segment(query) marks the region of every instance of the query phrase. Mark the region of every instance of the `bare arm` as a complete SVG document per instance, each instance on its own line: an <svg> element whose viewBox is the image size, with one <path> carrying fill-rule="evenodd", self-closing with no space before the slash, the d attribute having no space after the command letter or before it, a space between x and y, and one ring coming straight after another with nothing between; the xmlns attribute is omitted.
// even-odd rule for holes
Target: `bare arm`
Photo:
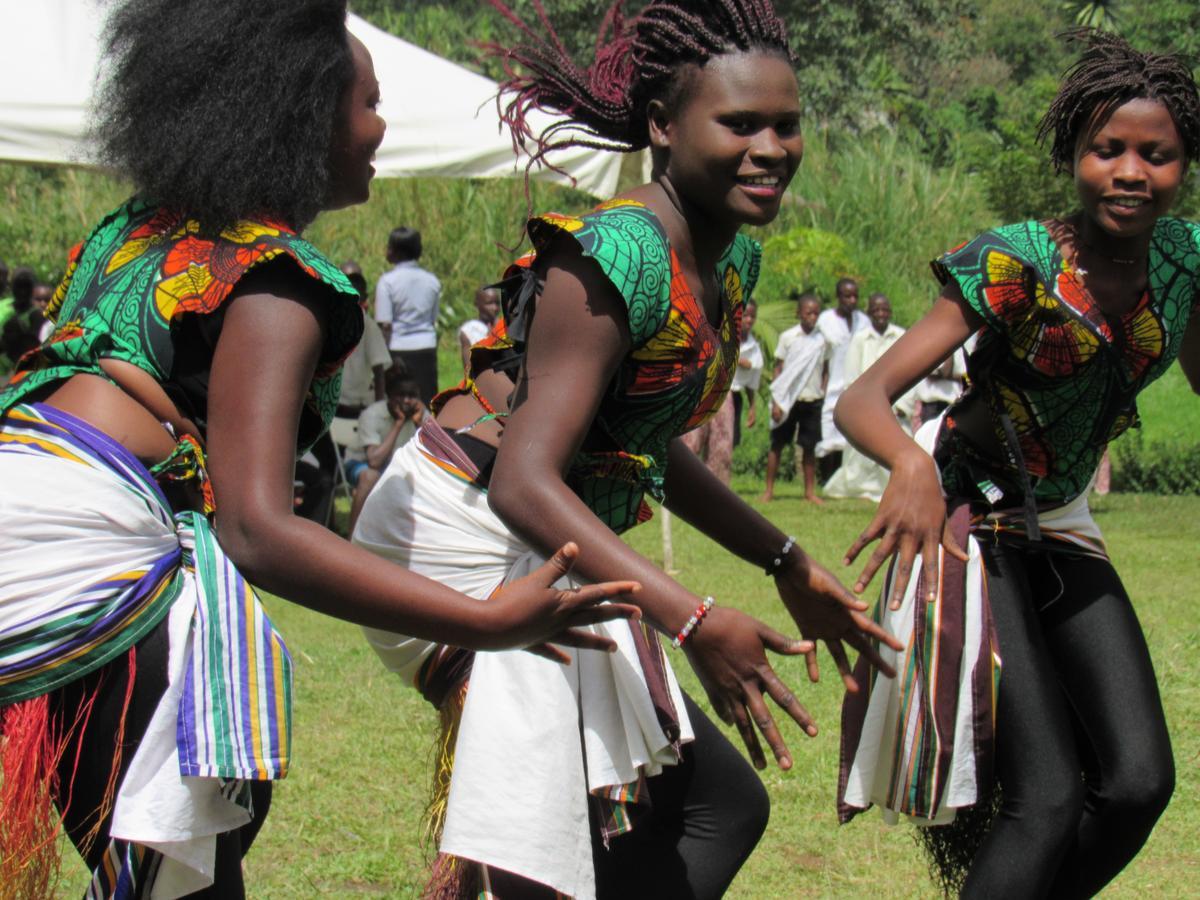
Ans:
<svg viewBox="0 0 1200 900"><path fill-rule="evenodd" d="M489 649L544 641L546 621L535 624L539 605L544 613L555 604L550 591L521 588L498 604L478 602L379 558L292 512L292 488L295 442L302 405L323 339L319 300L292 290L292 280L278 285L260 277L257 293L243 293L230 301L211 368L208 443L209 468L217 502L217 530L223 548L251 582L282 597L348 621L471 648ZM271 347L271 365L261 365L262 347ZM563 624L583 624L578 611L565 617ZM591 609L592 617L606 611Z"/></svg>
<svg viewBox="0 0 1200 900"><path fill-rule="evenodd" d="M845 563L850 564L870 541L882 538L855 584L855 591L862 592L885 560L898 551L898 575L892 601L897 605L908 582L914 557L919 551L923 557L927 585L936 585L938 542L965 560L963 553L944 532L945 508L934 463L898 423L891 405L937 366L983 324L967 306L953 282L944 289L930 312L902 336L879 360L846 388L835 409L835 423L853 446L893 472L874 519L847 552Z"/></svg>
<svg viewBox="0 0 1200 900"><path fill-rule="evenodd" d="M776 560L789 537L740 498L678 438L671 443L666 483L666 505L671 511L728 550L764 572ZM894 674L871 645L872 638L892 645L897 650L903 649L894 638L862 613L865 609L828 571L794 544L774 576L782 600L806 638L825 641L849 690L858 690L841 641L849 643L890 676ZM810 678L815 682L819 673L815 649L807 653Z"/></svg>
<svg viewBox="0 0 1200 900"><path fill-rule="evenodd" d="M563 242L549 258L544 291L531 324L525 363L492 476L489 502L495 512L532 545L544 549L554 546L562 534L576 534L581 550L577 569L587 578L602 579L617 571L638 580L644 587L635 600L658 627L670 633L678 632L702 601L624 543L568 487L563 478L595 417L602 397L630 346L624 304L593 262L582 257L576 247ZM717 606L684 646L719 716L738 727L756 765L766 765L750 721L756 722L784 769L792 760L761 695L766 691L810 734L816 734L814 722L766 661L764 647L787 653L806 652L812 644L791 641L725 603Z"/></svg>

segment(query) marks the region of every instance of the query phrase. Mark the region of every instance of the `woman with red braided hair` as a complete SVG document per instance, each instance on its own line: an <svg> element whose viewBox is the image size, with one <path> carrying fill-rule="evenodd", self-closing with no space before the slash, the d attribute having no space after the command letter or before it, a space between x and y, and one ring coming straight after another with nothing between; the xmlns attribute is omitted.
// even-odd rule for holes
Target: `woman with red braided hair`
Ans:
<svg viewBox="0 0 1200 900"><path fill-rule="evenodd" d="M515 49L494 48L511 68L503 116L518 141L532 140L537 160L558 145L583 145L652 153L652 180L580 217L541 214L527 223L534 252L512 266L503 284L505 325L473 348L467 381L434 400L436 417L395 457L363 510L355 542L480 598L571 533L580 545L576 573L595 582L618 572L638 580L644 621L668 635L694 666L718 715L737 727L757 768L766 768L756 727L784 770L793 764L764 694L812 736L817 726L767 662L765 651L807 655L810 678L817 679L815 640L824 640L852 690L844 642L878 661L872 640L892 641L829 573L708 471L679 438L714 415L729 390L739 347L739 320L757 279L761 248L738 229L772 222L801 159L800 104L784 27L767 0L654 0L632 21L623 20L619 2L608 11L595 64L585 71L570 60L537 1L540 30L494 2L526 39ZM487 890L502 895L718 897L726 890L766 827L767 798L751 768L677 684L652 630L601 627L619 646L609 657L579 655L568 670L522 653L461 654L385 632L367 631L386 666L416 683L458 730L446 805L435 802L442 852L434 894ZM619 534L649 517L647 494L746 562L765 570L807 640L791 640L728 604L689 591L620 540ZM563 118L539 137L530 134L526 116L534 108L558 111Z"/></svg>

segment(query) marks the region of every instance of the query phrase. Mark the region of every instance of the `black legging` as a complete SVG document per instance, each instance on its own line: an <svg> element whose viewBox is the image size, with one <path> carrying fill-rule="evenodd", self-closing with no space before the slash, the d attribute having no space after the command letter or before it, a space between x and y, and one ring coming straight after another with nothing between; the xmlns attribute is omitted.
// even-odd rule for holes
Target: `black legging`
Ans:
<svg viewBox="0 0 1200 900"><path fill-rule="evenodd" d="M652 806L643 816L635 812L633 831L612 838L606 850L600 837L595 808L590 805L597 900L621 900L644 897L668 900L713 900L722 896L760 839L769 818L769 798L752 767L686 694L683 701L695 733L695 741L684 746L682 761L646 781ZM489 871L491 894L499 900L555 900L555 890L492 867Z"/></svg>
<svg viewBox="0 0 1200 900"><path fill-rule="evenodd" d="M59 766L60 792L57 801L67 833L91 870L98 865L109 843L110 812L91 847L81 846L102 804L116 748L116 738L129 677L128 654L121 654L115 661L49 695L51 715L60 716L69 723L75 720L82 701L95 694L96 698L87 728L70 740ZM168 682L169 637L166 618L136 645L134 687L127 712L117 785L124 776ZM245 896L240 861L249 849L270 808L271 782L252 782L253 820L240 829L217 836L214 886L187 896L215 900L235 900ZM73 772L78 754L79 768Z"/></svg>
<svg viewBox="0 0 1200 900"><path fill-rule="evenodd" d="M647 780L652 812L636 822L633 831L612 839L607 850L597 837L592 838L598 898L717 898L722 896L759 841L769 818L769 800L764 787L749 763L689 697L683 699L695 733L695 742L685 746L682 762Z"/></svg>
<svg viewBox="0 0 1200 900"><path fill-rule="evenodd" d="M1169 738L1151 660L1139 622L1115 569L1105 560L1025 550L984 541L990 601L1003 661L997 715L996 773L1002 789L1002 807L972 865L962 895L971 898L1091 897L1118 875L1140 850L1167 804L1174 788L1174 766Z"/></svg>

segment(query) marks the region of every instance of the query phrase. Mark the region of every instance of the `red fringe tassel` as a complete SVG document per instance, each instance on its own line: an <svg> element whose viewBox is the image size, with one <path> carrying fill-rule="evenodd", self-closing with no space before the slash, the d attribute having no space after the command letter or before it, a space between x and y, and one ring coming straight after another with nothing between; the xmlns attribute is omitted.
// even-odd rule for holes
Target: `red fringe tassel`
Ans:
<svg viewBox="0 0 1200 900"><path fill-rule="evenodd" d="M74 778L81 762L82 742L77 742L68 785L60 785L59 765L74 735L86 729L104 679L100 679L95 690L80 702L78 710L70 722L50 717L49 694L0 708L0 899L51 897L61 869L60 836L62 822L54 807L59 805L64 815L70 805ZM113 761L102 802L88 817L95 820L83 840L84 853L90 848L113 806L121 763L127 715L136 677L136 651L132 647L128 654L128 678L114 745ZM102 760L88 760L85 764L98 764Z"/></svg>

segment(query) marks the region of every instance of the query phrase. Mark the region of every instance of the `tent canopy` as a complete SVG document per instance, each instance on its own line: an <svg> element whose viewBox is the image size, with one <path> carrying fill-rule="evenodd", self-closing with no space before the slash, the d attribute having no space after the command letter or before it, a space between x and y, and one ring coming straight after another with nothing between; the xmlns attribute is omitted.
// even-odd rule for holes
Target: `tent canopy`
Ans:
<svg viewBox="0 0 1200 900"><path fill-rule="evenodd" d="M379 111L389 124L386 137L376 156L377 177L499 177L523 174L527 157L515 158L509 133L500 129L494 98L498 86L488 79L389 34L351 14L347 26L371 51L383 98ZM8 37L0 57L0 160L87 166L91 155L84 139L90 98L97 79L104 11L94 0L0 0L0 33ZM614 194L621 160L619 154L572 147L550 158L575 179L577 187L600 198ZM534 177L570 183L558 174L542 168ZM539 115L532 122L535 132L551 120Z"/></svg>

